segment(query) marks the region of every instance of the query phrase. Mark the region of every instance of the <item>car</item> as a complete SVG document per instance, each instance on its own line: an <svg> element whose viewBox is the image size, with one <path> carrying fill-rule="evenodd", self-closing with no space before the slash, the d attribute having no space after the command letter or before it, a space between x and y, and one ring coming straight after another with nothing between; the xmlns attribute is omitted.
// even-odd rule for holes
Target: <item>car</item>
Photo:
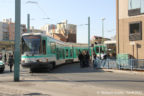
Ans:
<svg viewBox="0 0 144 96"><path fill-rule="evenodd" d="M3 70L4 72L5 66L4 62L0 60L0 71L2 74Z"/></svg>

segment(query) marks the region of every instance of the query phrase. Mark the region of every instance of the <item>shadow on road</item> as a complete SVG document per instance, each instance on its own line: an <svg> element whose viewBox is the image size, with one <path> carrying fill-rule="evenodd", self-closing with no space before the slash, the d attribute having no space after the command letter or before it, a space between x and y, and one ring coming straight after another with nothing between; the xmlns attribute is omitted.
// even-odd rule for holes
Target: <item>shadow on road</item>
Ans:
<svg viewBox="0 0 144 96"><path fill-rule="evenodd" d="M59 74L64 73L66 74L67 73L88 73L92 72L90 73L97 72L105 72L105 71L101 69L97 69L92 67L82 68L79 67L81 66L77 63L73 64L65 64L58 66L54 69L50 71L48 70L43 70L45 69L41 70L38 70L32 73L50 73L48 74L53 73ZM113 72L111 71L106 71L109 72Z"/></svg>
<svg viewBox="0 0 144 96"><path fill-rule="evenodd" d="M50 72L53 73L58 73L56 74L61 73L87 73L100 72L105 72L105 71L101 69L97 69L92 67L84 68L80 68L80 65L77 63L73 64L66 64L59 66L55 69Z"/></svg>

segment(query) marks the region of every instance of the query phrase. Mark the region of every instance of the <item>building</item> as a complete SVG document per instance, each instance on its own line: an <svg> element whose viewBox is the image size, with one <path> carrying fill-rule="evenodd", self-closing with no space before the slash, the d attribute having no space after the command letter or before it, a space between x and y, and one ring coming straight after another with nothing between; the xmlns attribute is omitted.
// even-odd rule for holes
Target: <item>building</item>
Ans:
<svg viewBox="0 0 144 96"><path fill-rule="evenodd" d="M53 37L53 34L57 32L56 31L57 26L53 24L47 24L43 26L42 25L41 30L42 30L46 32L46 35Z"/></svg>
<svg viewBox="0 0 144 96"><path fill-rule="evenodd" d="M0 22L0 41L3 40L3 27L2 29L3 22Z"/></svg>
<svg viewBox="0 0 144 96"><path fill-rule="evenodd" d="M9 40L15 40L15 23L9 22L8 21L9 29ZM21 34L26 33L27 32L26 25L22 24L21 25Z"/></svg>
<svg viewBox="0 0 144 96"><path fill-rule="evenodd" d="M101 44L105 41L111 40L109 38L105 38L98 36L93 36L91 39L91 44L95 45L96 44Z"/></svg>
<svg viewBox="0 0 144 96"><path fill-rule="evenodd" d="M3 41L11 40L15 40L15 23L12 22L12 19L3 19L3 22L0 22L0 41L5 40ZM21 34L25 33L27 30L26 29L26 25L22 24L21 25Z"/></svg>
<svg viewBox="0 0 144 96"><path fill-rule="evenodd" d="M33 27L31 27L30 30L31 33L39 33L46 34L46 31L40 30L41 29L36 29Z"/></svg>
<svg viewBox="0 0 144 96"><path fill-rule="evenodd" d="M137 59L144 59L144 27L144 0L117 0L116 4L117 6L117 54L128 54L132 56Z"/></svg>
<svg viewBox="0 0 144 96"><path fill-rule="evenodd" d="M66 42L71 42L76 43L77 39L76 41L77 26L73 24L69 24L68 25L67 20L64 21L57 24L58 25L51 24L43 25L45 26L41 27L41 31L42 30L46 31L46 35L50 36L56 39Z"/></svg>
<svg viewBox="0 0 144 96"><path fill-rule="evenodd" d="M0 41L2 41L6 40L4 41L9 40L9 35L8 24L3 22L0 22Z"/></svg>

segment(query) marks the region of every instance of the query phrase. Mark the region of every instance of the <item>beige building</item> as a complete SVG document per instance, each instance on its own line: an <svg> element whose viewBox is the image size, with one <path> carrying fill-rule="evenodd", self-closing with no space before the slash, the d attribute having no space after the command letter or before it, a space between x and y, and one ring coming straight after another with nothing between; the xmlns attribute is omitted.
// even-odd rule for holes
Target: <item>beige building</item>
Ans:
<svg viewBox="0 0 144 96"><path fill-rule="evenodd" d="M101 44L105 41L111 40L109 38L105 38L98 36L93 36L91 39L91 44L95 45L96 44Z"/></svg>
<svg viewBox="0 0 144 96"><path fill-rule="evenodd" d="M3 27L3 22L0 22L0 41L4 40L3 39L3 28L2 25Z"/></svg>
<svg viewBox="0 0 144 96"><path fill-rule="evenodd" d="M132 56L137 59L144 59L144 13L144 0L116 0L117 10L117 54L128 54Z"/></svg>
<svg viewBox="0 0 144 96"><path fill-rule="evenodd" d="M66 19L64 22L61 22L56 25L52 24L48 24L43 26L42 28L41 26L41 30L46 31L46 35L50 36L56 39L66 42L71 42L76 43L76 36L77 30L77 26L73 24L68 24Z"/></svg>
<svg viewBox="0 0 144 96"><path fill-rule="evenodd" d="M52 24L47 24L43 26L40 28L40 29L46 32L45 34L49 36L53 37L53 34L56 33L56 27L57 29L56 25Z"/></svg>
<svg viewBox="0 0 144 96"><path fill-rule="evenodd" d="M9 35L8 24L3 22L0 22L0 41L2 41L6 40L4 41L9 40Z"/></svg>
<svg viewBox="0 0 144 96"><path fill-rule="evenodd" d="M0 22L0 41L4 41L13 40L15 39L15 23L13 23L11 19L3 19L3 22ZM21 25L21 34L26 32L26 25L22 24Z"/></svg>
<svg viewBox="0 0 144 96"><path fill-rule="evenodd" d="M46 34L46 31L40 30L41 29L36 29L33 27L31 27L30 30L30 32L35 33L39 33Z"/></svg>
<svg viewBox="0 0 144 96"><path fill-rule="evenodd" d="M9 27L9 40L15 40L15 23L10 22L8 23ZM22 24L21 25L21 34L26 33L27 29L26 31L26 25Z"/></svg>

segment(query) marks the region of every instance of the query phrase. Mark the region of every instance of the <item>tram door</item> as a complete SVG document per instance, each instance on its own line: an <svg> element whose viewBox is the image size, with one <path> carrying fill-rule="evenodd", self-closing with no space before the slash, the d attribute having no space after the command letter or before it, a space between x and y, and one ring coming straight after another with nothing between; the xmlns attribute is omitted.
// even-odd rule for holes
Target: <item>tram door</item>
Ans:
<svg viewBox="0 0 144 96"><path fill-rule="evenodd" d="M56 48L56 57L58 61L60 57L59 48Z"/></svg>

